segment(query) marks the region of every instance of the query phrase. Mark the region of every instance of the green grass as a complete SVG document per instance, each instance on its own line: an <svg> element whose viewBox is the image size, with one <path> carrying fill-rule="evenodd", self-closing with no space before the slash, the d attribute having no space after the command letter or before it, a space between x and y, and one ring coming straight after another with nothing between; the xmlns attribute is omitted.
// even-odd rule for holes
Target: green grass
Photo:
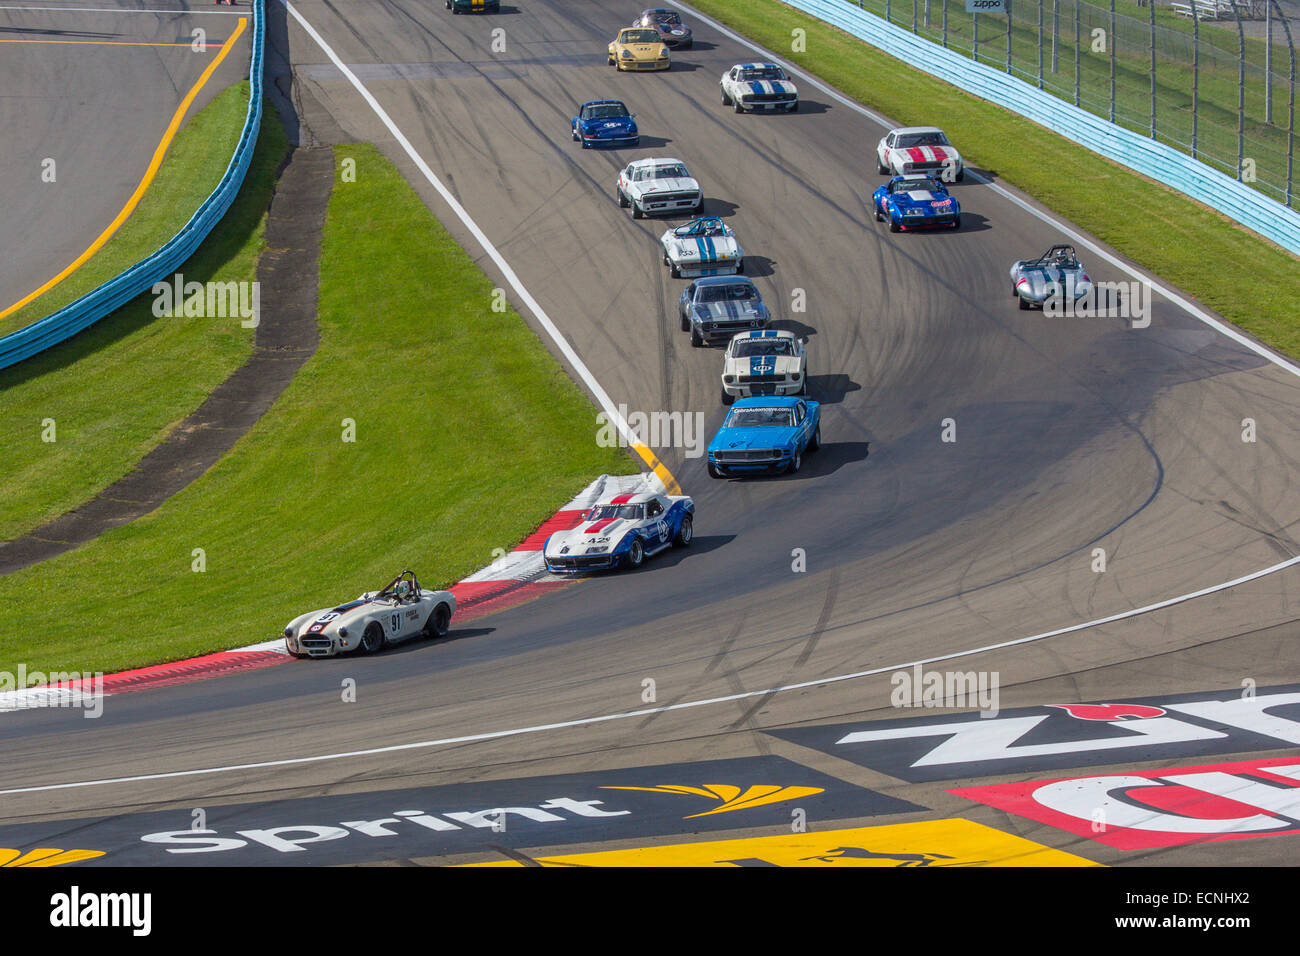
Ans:
<svg viewBox="0 0 1300 956"><path fill-rule="evenodd" d="M846 33L773 0L749 0L741 6L730 0L692 0L695 7L786 57L856 99L905 125L941 124L970 163L1023 190L1138 263L1187 292L1265 342L1292 355L1300 355L1300 325L1295 312L1296 289L1300 288L1300 260L1180 193L1131 172L1020 117L907 66ZM792 29L806 29L806 53L790 52Z"/></svg>
<svg viewBox="0 0 1300 956"><path fill-rule="evenodd" d="M4 436L4 454L0 456L0 540L10 540L84 503L127 473L251 354L254 333L235 318L154 318L152 295L145 294L62 345L0 372L0 435ZM115 263L107 272L117 271L170 236L157 206L175 204L192 213L224 171L245 116L249 88L242 82L221 93L181 130L163 167L136 214L146 213L152 226L140 225L134 216L101 252ZM181 269L187 281L253 281L264 240L265 216L277 169L287 151L287 140L273 109L267 104L253 162L239 197L195 255ZM195 189L185 182L196 175L208 182L207 190ZM54 442L43 441L46 420L53 420ZM152 246L140 230L153 231ZM86 268L98 267L99 255Z"/></svg>
<svg viewBox="0 0 1300 956"><path fill-rule="evenodd" d="M293 615L371 590L407 566L429 587L450 584L489 562L494 548L511 548L598 474L639 471L625 452L596 446L596 410L516 313L492 311L493 284L435 219L397 170L369 145L336 147L336 159L356 158L356 183L336 182L326 220L321 263L320 348L265 417L211 470L152 514L39 566L0 579L0 669L111 670L175 659L275 637ZM343 442L343 419L355 421L355 442ZM196 548L205 552L206 571L191 570Z"/></svg>

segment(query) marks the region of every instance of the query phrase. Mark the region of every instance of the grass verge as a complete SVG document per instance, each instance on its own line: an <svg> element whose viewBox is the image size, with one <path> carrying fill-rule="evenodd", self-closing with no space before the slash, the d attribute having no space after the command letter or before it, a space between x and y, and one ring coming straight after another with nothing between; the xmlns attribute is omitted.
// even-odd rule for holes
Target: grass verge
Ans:
<svg viewBox="0 0 1300 956"><path fill-rule="evenodd" d="M10 540L83 503L128 472L251 354L254 331L242 328L238 318L154 318L152 296L145 293L69 341L0 373L0 432L5 438L0 464L0 540ZM92 283L111 277L170 238L220 180L242 129L249 95L246 81L222 91L179 132L170 153L132 219L85 267L39 301L48 309L52 295L76 297L64 285ZM266 103L256 151L241 193L220 223L182 270L187 280L253 282L264 241L265 216L278 167L287 151L287 140L273 108Z"/></svg>
<svg viewBox="0 0 1300 956"><path fill-rule="evenodd" d="M356 159L356 182L337 182L328 209L321 257L320 348L265 417L210 471L155 512L70 553L0 580L0 670L114 670L175 659L275 637L291 616L374 588L405 567L414 567L426 587L450 584L490 561L495 548L511 548L597 474L639 471L625 452L595 444L595 408L515 312L493 312L493 285L432 215L396 169L370 145L336 147L336 161ZM51 601L50 581L64 593L90 595L89 600ZM355 424L355 441L345 441L345 418ZM195 549L203 549L204 571L195 571Z"/></svg>
<svg viewBox="0 0 1300 956"><path fill-rule="evenodd" d="M941 124L968 162L1023 190L1155 274L1172 283L1272 347L1300 357L1300 325L1293 306L1300 283L1300 260L1179 192L1134 173L1012 113L910 67L838 29L774 0L691 0L694 7L778 53L852 97L904 125ZM792 29L806 30L806 52L790 52ZM864 170L874 175L874 157L864 159Z"/></svg>

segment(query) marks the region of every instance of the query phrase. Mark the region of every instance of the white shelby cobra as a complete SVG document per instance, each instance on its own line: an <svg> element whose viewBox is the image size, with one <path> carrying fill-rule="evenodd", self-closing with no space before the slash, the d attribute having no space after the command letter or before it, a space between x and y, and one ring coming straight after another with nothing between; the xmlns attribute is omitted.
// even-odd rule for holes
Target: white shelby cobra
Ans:
<svg viewBox="0 0 1300 956"><path fill-rule="evenodd" d="M295 618L284 630L287 651L294 656L326 657L351 652L373 653L388 645L423 636L440 637L447 633L456 604L455 596L447 591L422 589L414 573L406 569L379 592L364 594L355 600L336 607L319 610Z"/></svg>
<svg viewBox="0 0 1300 956"><path fill-rule="evenodd" d="M743 272L743 250L736 239L733 230L718 217L702 217L675 228L668 229L661 237L664 264L669 266L673 278L739 274Z"/></svg>
<svg viewBox="0 0 1300 956"><path fill-rule="evenodd" d="M806 355L803 341L792 332L786 330L764 329L738 333L728 342L722 375L722 404L729 405L737 398L773 395L808 395Z"/></svg>

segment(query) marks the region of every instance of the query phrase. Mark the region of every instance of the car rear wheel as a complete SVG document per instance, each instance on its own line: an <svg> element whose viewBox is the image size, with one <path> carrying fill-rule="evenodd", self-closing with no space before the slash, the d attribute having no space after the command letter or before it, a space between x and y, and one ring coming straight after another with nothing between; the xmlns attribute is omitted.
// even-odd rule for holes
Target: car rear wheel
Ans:
<svg viewBox="0 0 1300 956"><path fill-rule="evenodd" d="M787 469L787 473L792 474L797 473L800 469L802 462L802 453L796 450Z"/></svg>
<svg viewBox="0 0 1300 956"><path fill-rule="evenodd" d="M820 425L819 423L807 447L807 451L810 453L815 453L821 446Z"/></svg>
<svg viewBox="0 0 1300 956"><path fill-rule="evenodd" d="M448 632L451 618L450 608L445 603L439 603L431 614L425 629L427 637L434 638L445 636Z"/></svg>
<svg viewBox="0 0 1300 956"><path fill-rule="evenodd" d="M640 567L644 560L644 549L640 539L635 538L626 556L626 562L628 567L634 569Z"/></svg>
<svg viewBox="0 0 1300 956"><path fill-rule="evenodd" d="M722 105L727 106L733 105L732 104L731 100L728 96L724 88L720 88Z"/></svg>
<svg viewBox="0 0 1300 956"><path fill-rule="evenodd" d="M683 516L683 518L674 542L678 546L684 547L689 546L693 538L693 523L690 515Z"/></svg>
<svg viewBox="0 0 1300 956"><path fill-rule="evenodd" d="M360 647L363 653L370 654L376 653L383 648L385 641L382 625L377 622L371 622L366 628L361 638Z"/></svg>

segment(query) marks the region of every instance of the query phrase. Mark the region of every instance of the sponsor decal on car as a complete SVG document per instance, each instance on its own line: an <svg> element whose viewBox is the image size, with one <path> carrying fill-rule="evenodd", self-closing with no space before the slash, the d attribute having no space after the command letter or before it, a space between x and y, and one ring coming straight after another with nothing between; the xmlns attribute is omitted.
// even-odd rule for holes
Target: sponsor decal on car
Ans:
<svg viewBox="0 0 1300 956"><path fill-rule="evenodd" d="M1300 758L1288 757L1098 775L956 789L949 792L1125 851L1300 833Z"/></svg>
<svg viewBox="0 0 1300 956"><path fill-rule="evenodd" d="M807 727L770 731L774 736L817 749L912 782L921 782L1102 765L1129 759L1168 759L1269 750L1300 744L1300 685L1286 685L1244 694L1238 691L1186 694L1128 702L1048 705L1004 711L991 718L972 713L943 718L930 717Z"/></svg>

